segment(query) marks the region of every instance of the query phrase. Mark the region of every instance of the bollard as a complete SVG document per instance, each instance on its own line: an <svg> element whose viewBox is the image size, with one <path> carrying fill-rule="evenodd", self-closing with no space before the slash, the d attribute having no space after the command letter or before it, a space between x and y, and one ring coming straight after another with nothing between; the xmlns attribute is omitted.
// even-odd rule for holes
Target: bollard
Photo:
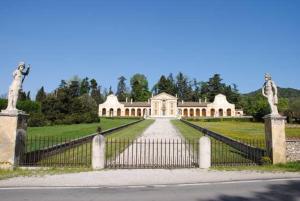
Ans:
<svg viewBox="0 0 300 201"><path fill-rule="evenodd" d="M93 138L92 143L92 168L96 170L103 169L105 168L105 139L103 135L97 135Z"/></svg>
<svg viewBox="0 0 300 201"><path fill-rule="evenodd" d="M211 141L209 137L205 136L204 136L200 138L199 143L199 168L207 169L211 167Z"/></svg>

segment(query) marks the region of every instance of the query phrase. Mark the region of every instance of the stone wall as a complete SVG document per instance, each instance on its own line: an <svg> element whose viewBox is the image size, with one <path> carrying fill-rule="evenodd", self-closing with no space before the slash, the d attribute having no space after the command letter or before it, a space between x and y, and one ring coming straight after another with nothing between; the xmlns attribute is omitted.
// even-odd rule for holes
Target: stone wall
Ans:
<svg viewBox="0 0 300 201"><path fill-rule="evenodd" d="M287 153L286 151L287 157L287 161L300 161L300 140L288 140L286 141L287 149Z"/></svg>

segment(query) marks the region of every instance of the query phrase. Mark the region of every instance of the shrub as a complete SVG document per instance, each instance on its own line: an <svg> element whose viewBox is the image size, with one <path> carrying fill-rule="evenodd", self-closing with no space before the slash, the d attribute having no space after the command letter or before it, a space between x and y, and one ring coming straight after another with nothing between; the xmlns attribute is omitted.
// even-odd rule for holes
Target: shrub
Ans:
<svg viewBox="0 0 300 201"><path fill-rule="evenodd" d="M38 127L45 126L49 124L45 117L42 113L34 113L30 114L30 116L28 122L28 126L33 127Z"/></svg>
<svg viewBox="0 0 300 201"><path fill-rule="evenodd" d="M253 121L253 118L249 117L245 118L247 117L240 118L236 117L234 117L220 118L222 117L218 118L183 118L186 120L191 121L208 122L217 122L228 121L245 122L249 122Z"/></svg>
<svg viewBox="0 0 300 201"><path fill-rule="evenodd" d="M272 163L272 159L271 161L270 157L265 156L263 157L262 157L260 161L262 165L271 165Z"/></svg>
<svg viewBox="0 0 300 201"><path fill-rule="evenodd" d="M7 99L0 99L0 110L2 110L6 109L7 105Z"/></svg>

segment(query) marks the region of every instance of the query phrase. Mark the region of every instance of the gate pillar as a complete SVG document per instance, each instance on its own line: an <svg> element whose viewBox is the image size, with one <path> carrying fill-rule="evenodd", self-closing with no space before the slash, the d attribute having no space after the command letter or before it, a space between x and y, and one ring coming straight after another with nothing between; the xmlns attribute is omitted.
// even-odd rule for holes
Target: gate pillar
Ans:
<svg viewBox="0 0 300 201"><path fill-rule="evenodd" d="M97 135L93 138L92 143L92 168L97 170L106 168L105 167L105 139L103 135Z"/></svg>
<svg viewBox="0 0 300 201"><path fill-rule="evenodd" d="M21 140L26 136L28 115L23 113L6 113L2 112L4 113L0 113L0 169L12 169L20 163L21 154L24 152L24 145Z"/></svg>
<svg viewBox="0 0 300 201"><path fill-rule="evenodd" d="M211 167L211 141L209 137L205 136L204 136L200 138L199 143L199 168L207 169Z"/></svg>

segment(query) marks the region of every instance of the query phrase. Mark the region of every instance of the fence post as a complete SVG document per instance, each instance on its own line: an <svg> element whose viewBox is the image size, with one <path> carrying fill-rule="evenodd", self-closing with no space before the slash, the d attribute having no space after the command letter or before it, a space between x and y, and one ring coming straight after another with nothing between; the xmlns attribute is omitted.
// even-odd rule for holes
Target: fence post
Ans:
<svg viewBox="0 0 300 201"><path fill-rule="evenodd" d="M204 136L200 138L199 143L199 168L207 169L211 167L211 141L209 137L205 136Z"/></svg>
<svg viewBox="0 0 300 201"><path fill-rule="evenodd" d="M105 139L103 135L95 135L97 136L93 137L92 144L92 168L97 170L106 168L105 167L105 150L106 152L105 145Z"/></svg>

